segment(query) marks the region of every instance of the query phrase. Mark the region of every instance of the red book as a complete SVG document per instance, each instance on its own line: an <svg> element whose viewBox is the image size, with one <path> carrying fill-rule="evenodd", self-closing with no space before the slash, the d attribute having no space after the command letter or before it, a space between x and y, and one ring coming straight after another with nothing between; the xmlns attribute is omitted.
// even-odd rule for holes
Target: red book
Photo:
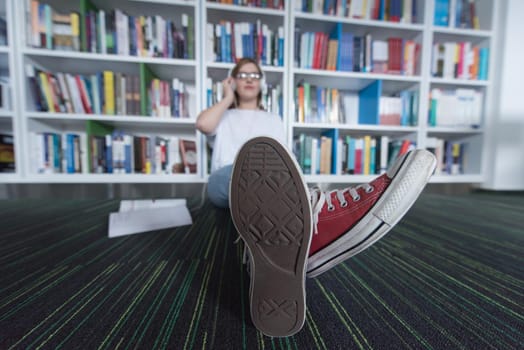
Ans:
<svg viewBox="0 0 524 350"><path fill-rule="evenodd" d="M323 33L322 32L321 39L321 45L320 64L320 69L326 69L327 63L328 42L329 39L327 34Z"/></svg>
<svg viewBox="0 0 524 350"><path fill-rule="evenodd" d="M322 33L318 32L315 32L314 37L313 59L312 69L319 69L320 67L321 43L321 39Z"/></svg>
<svg viewBox="0 0 524 350"><path fill-rule="evenodd" d="M75 79L77 84L78 90L80 94L82 104L86 113L91 114L93 113L85 85L84 81L83 80L79 75L75 75Z"/></svg>
<svg viewBox="0 0 524 350"><path fill-rule="evenodd" d="M180 139L179 143L181 156L184 166L184 171L187 175L188 173L195 174L197 171L197 155L196 142L192 140Z"/></svg>
<svg viewBox="0 0 524 350"><path fill-rule="evenodd" d="M411 147L411 142L408 140L404 140L401 145L398 156L402 156L404 154L408 152L410 145Z"/></svg>
<svg viewBox="0 0 524 350"><path fill-rule="evenodd" d="M400 74L402 71L403 52L402 49L402 38L388 38L388 73L396 74Z"/></svg>
<svg viewBox="0 0 524 350"><path fill-rule="evenodd" d="M463 42L461 42L458 44L459 48L459 55L458 60L457 73L456 78L462 78L462 77L464 73L464 49L465 43Z"/></svg>

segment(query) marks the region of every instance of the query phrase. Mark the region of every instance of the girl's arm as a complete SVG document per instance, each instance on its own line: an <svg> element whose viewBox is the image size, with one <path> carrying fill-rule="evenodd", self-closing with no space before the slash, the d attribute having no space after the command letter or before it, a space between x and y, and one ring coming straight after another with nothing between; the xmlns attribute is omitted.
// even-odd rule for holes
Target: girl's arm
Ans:
<svg viewBox="0 0 524 350"><path fill-rule="evenodd" d="M234 101L234 93L233 89L231 85L234 78L229 77L222 81L224 94L222 100L217 103L209 108L201 112L197 118L196 123L196 128L203 133L207 135L213 133L220 121L224 113Z"/></svg>

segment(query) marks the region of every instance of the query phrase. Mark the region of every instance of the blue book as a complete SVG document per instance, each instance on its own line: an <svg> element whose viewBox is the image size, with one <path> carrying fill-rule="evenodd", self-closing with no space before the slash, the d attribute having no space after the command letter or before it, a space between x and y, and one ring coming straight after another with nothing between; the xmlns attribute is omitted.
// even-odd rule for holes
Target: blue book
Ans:
<svg viewBox="0 0 524 350"><path fill-rule="evenodd" d="M281 68L284 64L284 40L283 36L279 35L278 38L278 66L281 66Z"/></svg>
<svg viewBox="0 0 524 350"><path fill-rule="evenodd" d="M447 27L449 23L449 0L435 0L434 21L434 25L437 26L443 26Z"/></svg>
<svg viewBox="0 0 524 350"><path fill-rule="evenodd" d="M166 20L166 28L165 28L167 35L167 48L168 52L167 53L167 57L171 58L174 57L174 51L173 36L172 27L173 29L172 21L170 20Z"/></svg>
<svg viewBox="0 0 524 350"><path fill-rule="evenodd" d="M61 171L61 160L60 156L61 152L61 139L60 135L54 133L52 134L53 140L53 156L54 154L53 161L53 167L56 173Z"/></svg>
<svg viewBox="0 0 524 350"><path fill-rule="evenodd" d="M220 41L221 48L220 53L221 51L221 62L228 62L227 55L227 45L226 30L225 25L220 25L221 35L221 43Z"/></svg>
<svg viewBox="0 0 524 350"><path fill-rule="evenodd" d="M368 124L377 125L380 123L379 114L379 104L382 88L382 80L377 80L372 83L363 89L359 91L359 124Z"/></svg>
<svg viewBox="0 0 524 350"><path fill-rule="evenodd" d="M409 125L410 121L409 113L410 111L410 106L411 92L409 91L402 91L400 92L401 104L401 111L400 124L401 126L405 126Z"/></svg>
<svg viewBox="0 0 524 350"><path fill-rule="evenodd" d="M137 36L137 31L135 23L135 17L130 15L128 17L129 37L130 35L129 42L130 47L129 50L129 54L133 56L137 56L137 43L135 39Z"/></svg>
<svg viewBox="0 0 524 350"><path fill-rule="evenodd" d="M124 154L125 156L124 161L124 165L125 173L132 173L132 147L131 138L128 134L123 136L124 140Z"/></svg>
<svg viewBox="0 0 524 350"><path fill-rule="evenodd" d="M372 175L376 173L376 143L377 145L375 137L371 139L370 148L370 159L369 174Z"/></svg>
<svg viewBox="0 0 524 350"><path fill-rule="evenodd" d="M384 20L385 18L385 1L387 0L380 0L379 11L379 20Z"/></svg>
<svg viewBox="0 0 524 350"><path fill-rule="evenodd" d="M231 43L231 33L228 33L227 29L227 25L229 24L225 23L223 27L224 29L223 36L225 36L225 54L226 62L233 62L232 58Z"/></svg>
<svg viewBox="0 0 524 350"><path fill-rule="evenodd" d="M75 173L74 156L74 141L75 135L73 134L67 134L66 137L66 169L67 173Z"/></svg>
<svg viewBox="0 0 524 350"><path fill-rule="evenodd" d="M342 51L340 47L341 46L342 34L342 24L337 22L331 33L330 38L330 39L334 39L338 41L339 48L337 54L336 66L336 70L340 70L341 69L342 57Z"/></svg>
<svg viewBox="0 0 524 350"><path fill-rule="evenodd" d="M105 144L106 148L105 148L106 168L106 172L109 173L113 173L113 150L112 146L113 136L114 135L108 134L106 135L105 136Z"/></svg>
<svg viewBox="0 0 524 350"><path fill-rule="evenodd" d="M478 79L481 80L487 80L488 78L488 70L489 52L489 48L480 48L479 57L479 74Z"/></svg>
<svg viewBox="0 0 524 350"><path fill-rule="evenodd" d="M103 79L103 72L97 72L96 75L96 82L98 86L98 98L100 105L100 111L103 111L103 107L105 104L104 84Z"/></svg>

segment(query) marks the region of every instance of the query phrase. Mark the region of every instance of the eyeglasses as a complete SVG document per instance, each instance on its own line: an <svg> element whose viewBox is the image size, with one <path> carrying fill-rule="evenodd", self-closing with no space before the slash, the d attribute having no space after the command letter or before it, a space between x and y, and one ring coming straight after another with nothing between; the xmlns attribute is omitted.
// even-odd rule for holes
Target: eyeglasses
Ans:
<svg viewBox="0 0 524 350"><path fill-rule="evenodd" d="M249 73L245 72L239 72L236 76L237 79L241 79L244 80L249 78L250 79L259 80L262 78L262 74L254 72Z"/></svg>

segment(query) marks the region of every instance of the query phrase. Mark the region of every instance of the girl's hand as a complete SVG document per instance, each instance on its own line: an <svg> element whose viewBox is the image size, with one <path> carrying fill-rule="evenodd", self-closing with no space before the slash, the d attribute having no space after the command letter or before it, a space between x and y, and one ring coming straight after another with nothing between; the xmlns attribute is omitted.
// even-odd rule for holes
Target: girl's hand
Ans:
<svg viewBox="0 0 524 350"><path fill-rule="evenodd" d="M232 104L235 98L234 89L234 81L233 77L228 77L222 81L223 89L223 99L224 99L228 100Z"/></svg>

